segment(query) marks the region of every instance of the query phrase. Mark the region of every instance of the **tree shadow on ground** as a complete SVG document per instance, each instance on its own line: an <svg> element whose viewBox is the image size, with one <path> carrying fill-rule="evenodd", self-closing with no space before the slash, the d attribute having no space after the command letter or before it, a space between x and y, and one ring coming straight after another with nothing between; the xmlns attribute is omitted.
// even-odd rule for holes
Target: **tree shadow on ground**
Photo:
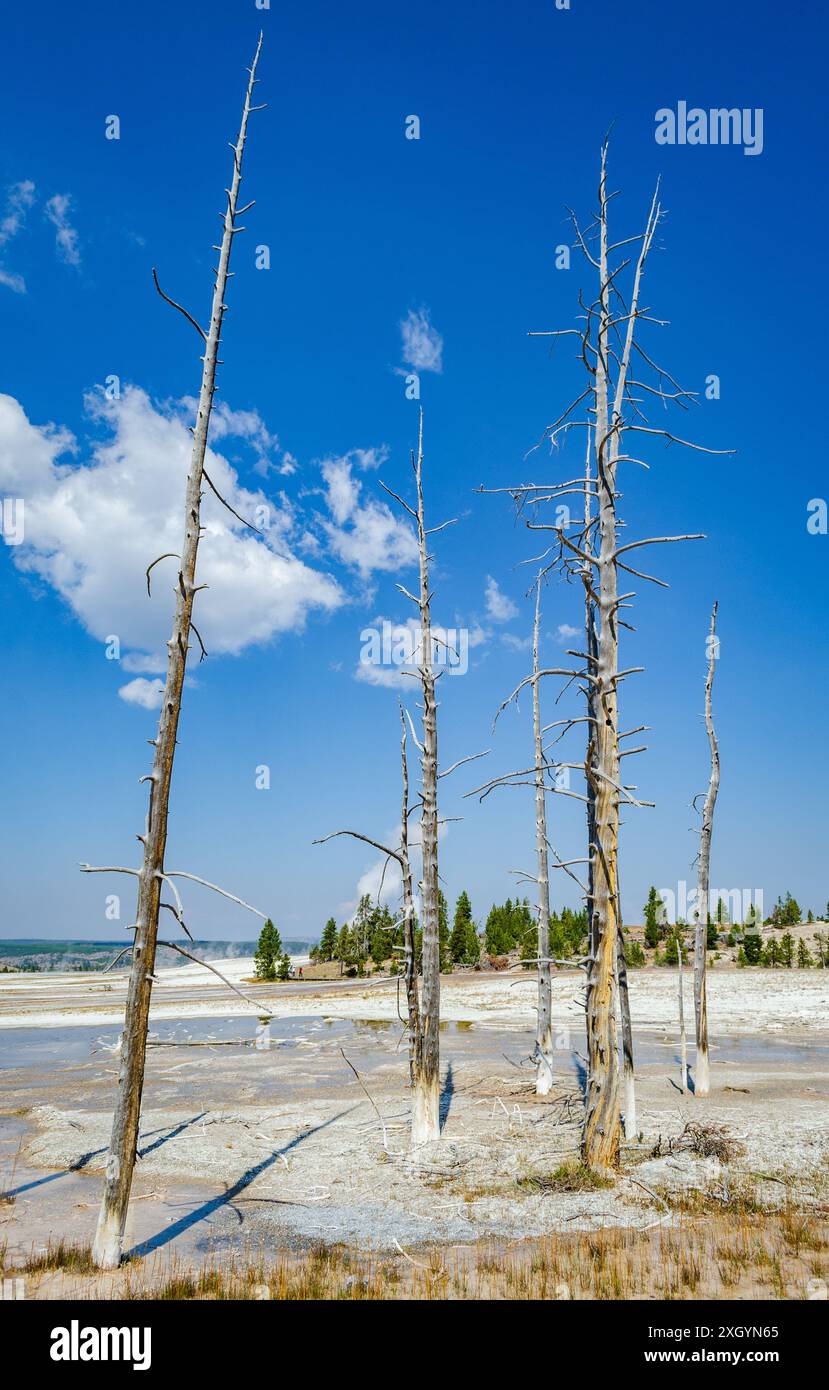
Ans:
<svg viewBox="0 0 829 1390"><path fill-rule="evenodd" d="M3 1195L7 1198L14 1198L22 1193L36 1189L56 1180L74 1173L82 1172L91 1160L108 1152L108 1145L95 1150L87 1151L64 1169L20 1185L13 1189L4 1189ZM165 1132L161 1130L149 1131L145 1137L149 1138L158 1133L161 1137L144 1149L136 1151L139 1160L149 1153L158 1148L203 1118L209 1112L203 1111Z"/></svg>
<svg viewBox="0 0 829 1390"><path fill-rule="evenodd" d="M439 1101L439 1127L441 1131L444 1129L455 1091L452 1062L447 1064L446 1073Z"/></svg>
<svg viewBox="0 0 829 1390"><path fill-rule="evenodd" d="M265 1157L261 1162L248 1169L229 1187L223 1192L196 1207L171 1225L137 1245L125 1254L125 1259L140 1258L160 1249L194 1226L205 1220L218 1210L228 1206L259 1176L270 1168L274 1163L313 1135L325 1129L350 1112L343 1111L329 1119L296 1135L289 1143ZM241 1219L241 1213L235 1212L237 1216Z"/></svg>

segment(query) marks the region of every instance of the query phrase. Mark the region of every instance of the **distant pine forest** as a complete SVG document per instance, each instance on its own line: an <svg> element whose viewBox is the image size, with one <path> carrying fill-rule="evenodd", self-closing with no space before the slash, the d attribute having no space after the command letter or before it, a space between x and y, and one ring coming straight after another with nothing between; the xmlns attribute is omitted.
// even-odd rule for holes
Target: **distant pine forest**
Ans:
<svg viewBox="0 0 829 1390"><path fill-rule="evenodd" d="M124 940L100 941L38 939L0 939L0 972L26 971L30 972L103 971L123 947ZM257 941L211 941L188 942L188 950L202 959L225 959L254 956ZM175 952L160 946L157 955L158 964L164 968L183 965L189 963ZM286 940L285 949L290 956L307 954L313 942Z"/></svg>

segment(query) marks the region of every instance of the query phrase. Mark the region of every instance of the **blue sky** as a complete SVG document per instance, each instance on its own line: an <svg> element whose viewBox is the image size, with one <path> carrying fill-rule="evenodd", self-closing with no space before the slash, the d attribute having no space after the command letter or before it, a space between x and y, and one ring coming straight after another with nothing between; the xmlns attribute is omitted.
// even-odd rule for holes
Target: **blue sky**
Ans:
<svg viewBox="0 0 829 1390"><path fill-rule="evenodd" d="M475 634L468 675L443 680L440 739L444 762L491 746L491 756L447 781L443 812L466 817L443 838L441 871L450 900L467 887L477 916L515 889L508 870L532 865L532 793L503 790L479 807L461 792L526 760L529 705L489 728L499 702L527 671L528 570L516 567L538 548L503 500L473 492L564 469L582 453L575 439L560 458L524 454L581 386L577 363L527 330L571 325L588 268L555 269L555 246L569 240L564 204L591 213L602 137L610 123L615 236L639 231L658 175L669 214L648 271L646 302L671 323L643 340L691 390L718 374L721 399L702 402L682 424L705 446L738 450L727 460L652 445L649 471L627 471L622 506L632 536L702 530L707 542L661 549L653 563L671 589L641 585L622 661L648 670L624 686L623 724L653 726L635 781L657 810L630 812L622 836L622 887L626 917L638 920L647 889L693 879L692 796L707 783L707 747L701 718L708 612L718 598L722 645L714 696L723 767L711 869L715 886L763 891L767 905L788 888L816 910L826 902L823 701L827 672L824 596L829 537L807 533L807 502L827 496L826 463L813 417L823 381L825 329L813 306L825 196L821 178L824 18L803 8L738 0L669 10L654 1L546 3L345 7L318 0L257 11L252 3L147 4L137 9L46 4L8 21L0 105L6 139L0 159L0 390L8 399L0 439L0 495L28 498L26 543L0 548L3 740L2 935L113 936L103 904L126 883L80 876L77 862L136 864L155 711L133 701L166 634L171 577L159 567L153 602L141 590L162 529L178 524L177 460L199 372L197 337L153 292L153 264L166 291L207 318L212 258L247 65L261 24L266 35L244 189L257 200L235 249L215 445L228 486L243 504L270 499L274 526L268 557L214 511L209 657L186 692L167 863L216 880L268 911L289 936L313 935L331 912L342 920L375 859L354 843L312 847L314 837L346 825L383 838L399 820L397 690L354 679L364 626L410 616L393 582L413 583L405 538L385 516L378 478L405 489L418 406L404 397L402 322L422 312L442 342L439 371L421 372L431 519L461 518L435 545L436 618ZM764 109L764 150L656 145L654 112L679 103ZM250 936L255 920L195 888L189 896L192 930L204 936ZM545 594L545 656L558 664L560 625L581 622L579 590L556 584ZM564 854L584 843L578 802L551 799L552 836ZM488 575L519 612L508 619L485 600ZM114 632L133 662L106 660L103 637ZM407 115L421 117L421 139L404 138ZM104 139L105 119L118 114L122 138ZM122 399L106 402L99 388L114 376ZM270 270L255 268L256 246L270 247ZM556 902L575 902L574 885L557 884ZM259 766L270 767L270 790L255 787Z"/></svg>

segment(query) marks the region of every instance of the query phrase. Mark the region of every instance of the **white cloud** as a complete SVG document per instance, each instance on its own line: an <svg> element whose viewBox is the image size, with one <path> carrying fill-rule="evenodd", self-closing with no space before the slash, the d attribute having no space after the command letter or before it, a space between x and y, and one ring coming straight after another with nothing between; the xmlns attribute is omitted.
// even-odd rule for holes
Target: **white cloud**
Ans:
<svg viewBox="0 0 829 1390"><path fill-rule="evenodd" d="M508 632L501 633L501 641L507 646L517 651L527 651L531 649L532 645L532 636L521 637Z"/></svg>
<svg viewBox="0 0 829 1390"><path fill-rule="evenodd" d="M579 635L579 629L566 623L562 623L557 627L556 636L558 641L563 644Z"/></svg>
<svg viewBox="0 0 829 1390"><path fill-rule="evenodd" d="M354 451L344 456L323 461L320 469L326 486L326 500L334 522L323 520L322 525L331 549L346 565L357 569L364 578L376 571L394 571L417 562L417 546L413 531L407 522L395 516L388 504L375 499L361 500L362 482L353 475L353 467L376 467L375 463L362 461L367 457L375 458L378 451Z"/></svg>
<svg viewBox="0 0 829 1390"><path fill-rule="evenodd" d="M431 324L428 308L417 311L410 310L406 318L400 322L403 361L416 371L430 371L440 374L442 369L443 338Z"/></svg>
<svg viewBox="0 0 829 1390"><path fill-rule="evenodd" d="M25 539L13 552L14 561L55 588L92 636L100 641L119 636L126 670L160 671L170 626L175 560L163 560L153 571L152 598L148 598L145 574L148 563L164 552L176 552L180 544L182 501L192 442L179 405L156 406L140 388L128 387L116 402L96 392L86 400L89 413L109 437L91 444L77 463L59 461L76 448L72 435L61 427L32 425L17 400L0 394L0 492L25 498ZM333 611L346 600L336 580L298 560L291 547L293 519L288 507L275 508L261 493L245 489L223 455L209 449L206 468L217 488L237 512L252 519L258 506L270 507L270 525L262 538L253 535L206 489L202 515L205 532L199 554L198 581L210 586L198 596L196 620L209 654L236 653L285 631L301 630L312 610ZM226 437L231 428L232 411L223 417Z"/></svg>
<svg viewBox="0 0 829 1390"><path fill-rule="evenodd" d="M72 201L69 195L56 194L45 203L45 214L56 230L56 246L58 254L65 263L74 266L80 266L80 254L78 242L78 233L68 220L68 214Z"/></svg>
<svg viewBox="0 0 829 1390"><path fill-rule="evenodd" d="M5 211L0 221L0 249L18 234L25 220L26 214L34 202L35 186L32 181L26 180L10 186L7 192ZM0 267L0 283L18 293L25 293L26 288L23 276Z"/></svg>
<svg viewBox="0 0 829 1390"><path fill-rule="evenodd" d="M137 678L118 689L118 693L121 699L128 703L138 705L148 710L160 709L164 688L164 683L161 679L148 680L142 677Z"/></svg>
<svg viewBox="0 0 829 1390"><path fill-rule="evenodd" d="M485 594L487 616L493 621L500 623L509 621L517 616L519 610L515 603L507 596L502 593L496 580L491 576L487 576Z"/></svg>

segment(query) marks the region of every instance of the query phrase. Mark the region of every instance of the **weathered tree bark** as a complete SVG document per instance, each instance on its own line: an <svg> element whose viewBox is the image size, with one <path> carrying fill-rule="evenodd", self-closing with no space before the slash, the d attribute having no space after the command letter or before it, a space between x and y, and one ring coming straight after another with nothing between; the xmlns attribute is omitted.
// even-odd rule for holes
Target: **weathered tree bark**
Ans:
<svg viewBox="0 0 829 1390"><path fill-rule="evenodd" d="M414 1088L421 1047L421 1022L417 980L414 927L414 905L413 884L408 843L409 785L406 745L407 737L405 716L401 705L402 738L401 742L402 790L401 837L401 862L404 944L404 975L408 1013L410 1083Z"/></svg>
<svg viewBox="0 0 829 1390"><path fill-rule="evenodd" d="M423 463L423 418L421 409L415 474L417 497L417 534L419 557L419 602L421 655L420 676L423 699L423 739L421 760L422 924L422 966L419 1051L415 1073L412 1125L412 1146L418 1146L438 1139L440 1135L439 1114L440 1089L439 1071L440 972L437 785L438 769L436 681L433 664L434 657L430 607L428 537L425 519L422 473Z"/></svg>
<svg viewBox="0 0 829 1390"><path fill-rule="evenodd" d="M618 712L620 597L618 591L618 558L623 548L618 543L616 475L626 423L623 413L630 394L629 376L644 267L661 213L655 194L637 260L621 353L614 346L610 294L615 272L609 274L605 146L603 150L599 192L599 285L594 397L598 504L598 551L595 558L598 583L599 640L595 676L596 735L593 761L586 769L595 793L595 838L591 848L595 948L588 973L587 998L590 1032L587 1102L582 1147L585 1164L598 1170L618 1166L620 1123L615 999L618 937L621 930L617 865L620 797L621 793ZM611 403L610 361L618 363Z"/></svg>
<svg viewBox="0 0 829 1390"><path fill-rule="evenodd" d="M540 574L536 584L536 598L533 637L533 721L535 764L535 795L538 925L538 1001L535 1058L537 1064L536 1083L536 1095L548 1095L553 1085L553 1050L551 1004L551 963L549 957L550 904L545 782L546 761L543 750L540 699L539 633L541 581Z"/></svg>
<svg viewBox="0 0 829 1390"><path fill-rule="evenodd" d="M680 1037L680 1086L683 1093L687 1090L688 1073L687 1062L687 1039L684 1012L683 977L683 942L677 929L677 971L678 993L678 1010Z"/></svg>
<svg viewBox="0 0 829 1390"><path fill-rule="evenodd" d="M225 309L225 296L237 208L244 148L256 69L262 42L261 34L249 77L240 129L234 152L234 168L224 219L224 229L213 295L210 326L205 338L202 378L186 492L184 527L172 633L169 643L166 679L154 753L142 866L140 870L134 942L120 1058L118 1092L106 1168L105 1185L93 1249L94 1262L101 1268L115 1268L120 1262L137 1145L144 1075L147 1030L155 955L168 820L169 798L196 586L195 578L200 532L201 493L219 346Z"/></svg>
<svg viewBox="0 0 829 1390"><path fill-rule="evenodd" d="M588 1048L588 1090L582 1145L584 1162L593 1169L613 1168L618 1164L620 1129L615 1008L618 892L616 869L619 809L617 684L618 660L616 537L616 454L609 416L610 291L608 273L606 153L603 149L599 194L599 313L595 389L595 429L599 533L597 572L599 588L598 657L588 676L594 683L595 714L593 760L586 767L594 798L594 838L590 848L591 864L593 943L587 981ZM614 410L613 430L618 428Z"/></svg>
<svg viewBox="0 0 829 1390"><path fill-rule="evenodd" d="M624 1085L623 1114L625 1138L633 1140L637 1134L636 1098L633 1035L624 940L621 918L621 908L619 908L619 927L617 939L617 975L618 979L621 1029L620 1045L623 1085Z"/></svg>
<svg viewBox="0 0 829 1390"><path fill-rule="evenodd" d="M624 1090L623 1115L625 1137L631 1140L636 1136L637 1128L633 1036L617 867L617 929L616 960L620 1023L620 1058ZM583 547L586 557L580 570L585 591L585 614L586 652L590 672L598 669L598 642L594 592L591 539L593 519L592 504L591 433L588 428L584 486L584 532ZM589 767L593 760L597 722L597 707L594 683L588 679L585 685L587 728L587 752L585 765ZM590 957L595 956L597 947L596 915L593 910L593 853L589 850L587 909L588 913ZM587 778L587 819L588 847L596 844L595 782ZM588 1057L591 1050L591 1013L586 1009ZM617 768L621 766L617 739Z"/></svg>
<svg viewBox="0 0 829 1390"><path fill-rule="evenodd" d="M708 1096L710 1089L709 1047L707 1007L707 933L710 909L710 855L714 812L720 781L720 759L712 712L712 691L717 653L716 638L716 618L718 605L715 601L712 611L709 640L709 662L705 690L705 719L711 758L710 779L703 810L700 841L695 941L694 986L696 1045L696 1064L694 1076L694 1091L696 1096Z"/></svg>

